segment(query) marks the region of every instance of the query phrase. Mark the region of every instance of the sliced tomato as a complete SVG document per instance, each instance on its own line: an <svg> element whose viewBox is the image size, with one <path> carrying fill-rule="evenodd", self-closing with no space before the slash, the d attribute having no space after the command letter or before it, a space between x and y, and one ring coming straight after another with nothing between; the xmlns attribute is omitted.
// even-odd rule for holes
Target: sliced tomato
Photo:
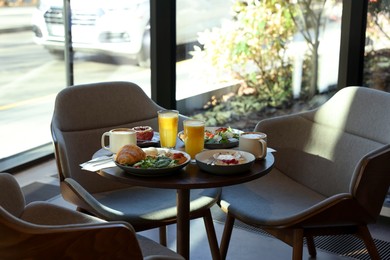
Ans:
<svg viewBox="0 0 390 260"><path fill-rule="evenodd" d="M183 153L175 153L172 155L172 159L176 160L178 165L179 165L185 162L187 159L184 155Z"/></svg>
<svg viewBox="0 0 390 260"><path fill-rule="evenodd" d="M215 132L216 134L221 133L223 133L227 131L229 129L225 127L221 127L215 130Z"/></svg>
<svg viewBox="0 0 390 260"><path fill-rule="evenodd" d="M205 137L208 139L212 139L214 136L214 134L209 131L205 131Z"/></svg>

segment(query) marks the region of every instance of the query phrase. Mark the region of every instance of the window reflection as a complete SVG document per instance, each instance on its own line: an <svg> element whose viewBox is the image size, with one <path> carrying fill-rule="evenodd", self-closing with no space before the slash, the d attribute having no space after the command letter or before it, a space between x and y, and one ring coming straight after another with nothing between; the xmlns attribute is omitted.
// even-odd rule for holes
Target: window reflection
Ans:
<svg viewBox="0 0 390 260"><path fill-rule="evenodd" d="M43 0L41 1L21 1L22 6L0 7L0 24L1 70L0 117L2 121L1 133L0 166L6 165L2 162L15 157L29 157L32 153L34 157L26 160L35 159L45 155L34 149L47 145L46 153L52 153L50 126L50 122L56 94L66 86L66 74L64 56L64 39L63 0L51 1ZM71 1L73 23L72 30L74 52L74 83L78 84L102 81L116 81L120 80L136 82L150 97L150 70L147 63L150 62L149 47L146 47L145 55L140 55L145 46L150 45L150 38L144 37L149 29L149 0L140 0L138 1L118 1L103 3L99 1ZM21 164L27 161L16 159L16 163Z"/></svg>
<svg viewBox="0 0 390 260"><path fill-rule="evenodd" d="M367 18L366 38L365 59L364 84L369 87L389 92L390 90L390 12L390 1L386 0L370 0L369 2Z"/></svg>
<svg viewBox="0 0 390 260"><path fill-rule="evenodd" d="M9 5L0 7L0 92L0 118L1 122L0 135L0 167L2 164L2 160L27 151L36 159L38 155L31 150L46 144L52 143L49 129L55 94L65 86L65 72L63 62L57 61L39 46L34 43L31 23L36 1L8 1ZM25 163L20 158L17 163Z"/></svg>

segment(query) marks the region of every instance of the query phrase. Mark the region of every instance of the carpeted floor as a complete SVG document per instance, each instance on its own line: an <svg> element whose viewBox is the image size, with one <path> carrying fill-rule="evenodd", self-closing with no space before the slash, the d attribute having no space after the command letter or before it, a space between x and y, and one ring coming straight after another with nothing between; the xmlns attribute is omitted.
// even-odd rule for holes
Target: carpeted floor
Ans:
<svg viewBox="0 0 390 260"><path fill-rule="evenodd" d="M32 183L27 185L23 187L22 186L22 191L25 195L26 203L29 203L33 201L46 201L60 194L60 191L59 186L38 182L34 182Z"/></svg>
<svg viewBox="0 0 390 260"><path fill-rule="evenodd" d="M363 241L356 237L352 235L338 235L336 236L328 236L314 237L314 241L317 248L332 253L342 256L349 257L353 259L370 260L370 257L367 252ZM372 234L379 253L382 259L390 259L390 236L389 241L385 241L375 238L374 234ZM248 225L237 220L236 219L234 226L235 228L239 228L248 231L256 233L260 235L264 236L273 237L271 235L261 229L254 227ZM225 219L225 214L221 210L213 208L213 217L215 222L224 223Z"/></svg>
<svg viewBox="0 0 390 260"><path fill-rule="evenodd" d="M341 256L350 257L354 259L369 260L371 259L366 250L364 243L358 238L354 236L350 235L339 235L335 236L323 236L314 238L316 248ZM373 238L379 253L382 259L390 259L390 242L385 241ZM252 227L238 221L236 221L234 227L257 233L263 236L268 236L273 237L264 231L260 229Z"/></svg>

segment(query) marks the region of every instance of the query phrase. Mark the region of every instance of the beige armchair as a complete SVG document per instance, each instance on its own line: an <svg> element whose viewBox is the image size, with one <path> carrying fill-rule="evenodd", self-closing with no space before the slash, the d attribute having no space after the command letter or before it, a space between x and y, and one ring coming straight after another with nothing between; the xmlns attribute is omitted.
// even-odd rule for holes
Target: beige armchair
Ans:
<svg viewBox="0 0 390 260"><path fill-rule="evenodd" d="M250 183L223 188L220 206L228 214L221 244L221 256L226 257L233 225L236 219L253 226L261 228L293 247L292 259L302 259L303 238L306 238L309 254L315 256L316 252L313 236L340 234L354 234L362 238L372 259L379 259L378 253L366 224L375 223L380 213L390 182L390 94L362 87L348 87L338 92L322 106L312 111L264 120L258 123L255 130L267 133L269 146L275 149L275 167L268 175Z"/></svg>
<svg viewBox="0 0 390 260"><path fill-rule="evenodd" d="M0 173L0 259L128 259L143 259L147 260L179 259L183 258L167 248L143 236L137 235L131 225L125 222L109 222L66 208L45 202L35 202L25 205L25 198L17 182L13 176L7 173Z"/></svg>
<svg viewBox="0 0 390 260"><path fill-rule="evenodd" d="M130 223L138 231L159 227L162 232L160 238L162 245L166 244L165 226L176 222L176 190L136 187L131 186L105 178L94 172L81 170L80 164L91 159L92 155L101 148L101 134L114 128L140 126L149 125L158 132L157 111L163 109L150 99L138 85L128 82L103 82L69 87L61 91L57 96L51 126L61 190L64 199L76 205L79 210L110 221L121 220ZM213 255L218 256L219 250L210 209L219 199L220 189L200 189L198 190L191 190L190 209L191 218L203 217L205 222L211 249ZM185 117L180 115L179 122L180 128Z"/></svg>

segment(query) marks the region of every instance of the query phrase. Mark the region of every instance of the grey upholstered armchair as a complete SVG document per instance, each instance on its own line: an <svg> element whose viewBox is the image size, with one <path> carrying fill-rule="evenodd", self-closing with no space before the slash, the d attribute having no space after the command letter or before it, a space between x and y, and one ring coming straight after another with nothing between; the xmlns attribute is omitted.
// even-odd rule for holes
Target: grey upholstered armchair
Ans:
<svg viewBox="0 0 390 260"><path fill-rule="evenodd" d="M220 206L228 214L221 245L222 257L226 257L234 220L236 219L253 226L261 228L293 247L293 259L302 259L303 238L306 238L310 256L316 256L316 251L313 237L319 235L327 235L343 233L353 233L363 239L372 259L380 259L366 224L377 222L390 182L390 94L388 93L362 87L349 87L341 90L322 106L312 111L264 120L258 123L255 130L267 133L269 146L275 149L275 166L271 173L255 181L240 185L223 188Z"/></svg>
<svg viewBox="0 0 390 260"><path fill-rule="evenodd" d="M131 186L105 178L94 172L81 170L80 163L87 161L101 148L101 135L112 128L142 126L148 125L158 131L157 111L163 109L148 97L138 85L128 82L103 82L69 87L60 92L57 96L51 126L61 190L64 199L76 205L78 209L106 220L121 220L129 222L138 231L159 227L161 232L165 230L165 226L176 222L176 190L136 187ZM211 250L213 255L219 255L219 250L210 209L219 199L220 189L200 189L191 191L191 197L190 212L191 218L203 217L207 228L210 241ZM166 244L164 231L162 232L160 238L162 244ZM184 117L180 114L179 124L181 128Z"/></svg>
<svg viewBox="0 0 390 260"><path fill-rule="evenodd" d="M136 234L131 225L125 222L109 222L66 208L45 202L33 202L26 205L24 196L17 182L13 176L7 173L0 173L0 259L115 259L154 260L183 259L182 257L165 247L145 237Z"/></svg>

